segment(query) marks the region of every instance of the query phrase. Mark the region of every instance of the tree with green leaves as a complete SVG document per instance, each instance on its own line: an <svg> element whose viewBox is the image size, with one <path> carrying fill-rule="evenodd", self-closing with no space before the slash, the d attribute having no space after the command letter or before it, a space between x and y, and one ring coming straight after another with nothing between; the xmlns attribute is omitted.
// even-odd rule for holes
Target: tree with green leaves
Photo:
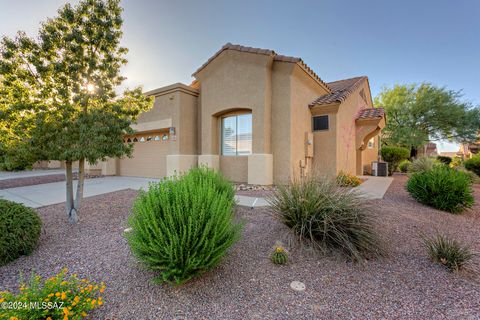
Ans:
<svg viewBox="0 0 480 320"><path fill-rule="evenodd" d="M34 39L20 31L14 39L3 37L0 44L0 136L0 149L4 158L27 157L29 161L50 160L64 161L66 168L66 209L70 223L76 223L83 193L85 160L92 164L111 158L131 155L133 144L124 144L123 135L132 133L131 124L135 122L139 114L152 106L152 99L143 95L141 88L126 90L119 97L115 91L125 78L120 75L120 68L127 63L125 56L127 49L120 46L122 20L119 0L83 0L75 6L68 4L59 9L57 16L42 23L38 38ZM79 164L78 181L75 199L73 195L73 180L72 165L77 160Z"/></svg>
<svg viewBox="0 0 480 320"><path fill-rule="evenodd" d="M392 88L384 88L375 99L375 104L385 108L387 116L387 124L383 130L382 141L387 144L409 147L415 156L417 148L432 140L447 140L461 143L475 141L480 128L480 108L474 107L469 103L462 100L462 95L460 91L449 90L443 87L438 87L428 83L423 83L419 85L412 84L408 85L396 85Z"/></svg>

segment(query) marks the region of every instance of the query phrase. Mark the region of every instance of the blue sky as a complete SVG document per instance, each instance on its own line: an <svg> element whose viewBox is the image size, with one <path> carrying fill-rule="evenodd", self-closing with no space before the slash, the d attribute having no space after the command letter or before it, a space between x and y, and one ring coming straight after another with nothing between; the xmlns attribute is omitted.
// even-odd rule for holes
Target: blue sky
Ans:
<svg viewBox="0 0 480 320"><path fill-rule="evenodd" d="M456 90L463 90L464 98L480 106L480 1L475 0L449 1L445 0L367 1L302 1L298 0L280 1L173 0L167 1L123 0L124 14L124 44L130 51L128 55L129 63L123 70L127 86L143 85L147 90L177 82L189 83L193 72L226 42L271 49L281 54L299 56L326 82L361 75L368 75L374 97L383 86L390 86L396 83L429 82ZM47 17L54 16L57 8L68 1L58 0L0 0L0 34L13 36L17 30L23 30L34 36L40 22ZM441 150L455 150L457 146L440 145Z"/></svg>

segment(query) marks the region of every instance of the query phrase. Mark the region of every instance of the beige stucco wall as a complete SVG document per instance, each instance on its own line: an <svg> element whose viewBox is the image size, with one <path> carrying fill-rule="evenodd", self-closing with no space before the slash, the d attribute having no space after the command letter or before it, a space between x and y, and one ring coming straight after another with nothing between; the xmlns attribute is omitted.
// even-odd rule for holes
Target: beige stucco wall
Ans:
<svg viewBox="0 0 480 320"><path fill-rule="evenodd" d="M337 169L337 155L336 151L338 147L337 132L337 113L339 106L338 104L334 104L327 106L320 106L312 108L312 116L328 115L329 119L329 130L315 131L313 132L314 142L314 149L313 170L318 174L331 176L336 175Z"/></svg>
<svg viewBox="0 0 480 320"><path fill-rule="evenodd" d="M246 183L248 180L248 156L220 156L220 170L222 174L229 178L231 181L236 182Z"/></svg>
<svg viewBox="0 0 480 320"><path fill-rule="evenodd" d="M270 68L273 58L267 55L240 52L227 49L196 75L201 84L201 92L200 97L202 112L201 126L202 136L202 154L219 154L220 135L217 129L219 118L223 113L238 109L248 109L252 110L253 132L253 153L270 153L270 111L271 107L270 100L270 80Z"/></svg>
<svg viewBox="0 0 480 320"><path fill-rule="evenodd" d="M291 151L291 136L290 132L291 122L291 75L295 66L291 63L275 61L272 67L272 104L271 147L273 158L273 183L276 184L287 181L290 177L290 172L292 168L290 155Z"/></svg>
<svg viewBox="0 0 480 320"><path fill-rule="evenodd" d="M366 81L365 81L353 92L348 97L340 106L337 115L337 139L337 173L342 170L351 174L357 174L357 155L356 136L359 128L356 125L355 119L359 110L373 107L368 86ZM367 101L362 98L359 93L364 88ZM363 158L360 156L359 160Z"/></svg>
<svg viewBox="0 0 480 320"><path fill-rule="evenodd" d="M312 114L308 105L314 100L320 96L328 93L321 85L313 80L299 65L295 65L291 78L291 108L290 139L291 143L290 152L290 176L299 174L303 171L300 166L301 161L305 162L307 166L304 170L309 170L313 169L313 159L306 158L306 133L311 133L313 129L312 126ZM327 149L325 154L330 158L330 151ZM313 144L314 152L318 145Z"/></svg>
<svg viewBox="0 0 480 320"><path fill-rule="evenodd" d="M175 135L169 135L169 141L138 142L134 144L133 158L124 158L115 163L104 164L103 171L110 172L115 171L123 175L129 175L161 178L172 172L182 172L197 164L197 113L198 91L183 84L179 83L145 93L155 97L153 108L140 115L137 122L132 128L136 130L138 134L145 135L151 133L168 133L170 127L175 128ZM168 160L166 155L173 155Z"/></svg>
<svg viewBox="0 0 480 320"><path fill-rule="evenodd" d="M372 148L368 148L368 145L366 149L362 151L362 158L363 170L367 172L369 174L371 174L371 163L378 160L378 152L379 140L379 136L375 136L377 137L374 137L374 147Z"/></svg>

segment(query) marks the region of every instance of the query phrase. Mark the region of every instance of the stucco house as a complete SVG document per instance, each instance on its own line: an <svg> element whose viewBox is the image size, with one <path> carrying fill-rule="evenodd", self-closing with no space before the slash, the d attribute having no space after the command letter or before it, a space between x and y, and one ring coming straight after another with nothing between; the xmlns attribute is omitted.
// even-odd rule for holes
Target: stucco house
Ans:
<svg viewBox="0 0 480 320"><path fill-rule="evenodd" d="M115 174L127 176L163 177L187 170L192 166L203 165L217 169L233 181L254 184L269 185L285 181L297 174L305 174L314 169L321 173L335 175L341 170L354 174L363 174L377 158L379 141L378 135L385 124L384 109L373 107L368 78L364 76L326 83L299 58L280 55L271 50L252 48L228 43L193 73L194 81L189 85L178 83L150 91L145 94L155 97L154 108L142 114L134 128L137 134L125 137L125 143L135 143L133 158L113 159L89 168L107 174Z"/></svg>

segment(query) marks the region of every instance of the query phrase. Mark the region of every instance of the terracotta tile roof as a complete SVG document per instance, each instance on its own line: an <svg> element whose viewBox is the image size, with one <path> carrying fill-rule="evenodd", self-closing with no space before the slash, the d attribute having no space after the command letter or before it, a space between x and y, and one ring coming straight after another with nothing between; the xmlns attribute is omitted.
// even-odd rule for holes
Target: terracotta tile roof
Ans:
<svg viewBox="0 0 480 320"><path fill-rule="evenodd" d="M332 92L331 94L322 95L315 100L310 103L309 107L316 105L331 104L329 103L342 102L346 100L346 99L363 81L369 79L365 76L358 77L331 82L327 83L328 87L331 88Z"/></svg>
<svg viewBox="0 0 480 320"><path fill-rule="evenodd" d="M268 49L255 48L227 43L218 51L212 56L199 68L191 75L194 76L202 70L212 61L221 54L224 50L234 50L242 52L255 53L257 54L270 55L274 57L274 61L286 62L295 63L299 64L305 71L317 81L323 85L327 91L332 91L326 83L309 67L305 64L301 58L281 55L276 54L275 51Z"/></svg>
<svg viewBox="0 0 480 320"><path fill-rule="evenodd" d="M367 119L380 119L384 117L385 116L385 112L383 108L379 107L380 108L369 108L363 109L359 111L356 117L356 120Z"/></svg>

